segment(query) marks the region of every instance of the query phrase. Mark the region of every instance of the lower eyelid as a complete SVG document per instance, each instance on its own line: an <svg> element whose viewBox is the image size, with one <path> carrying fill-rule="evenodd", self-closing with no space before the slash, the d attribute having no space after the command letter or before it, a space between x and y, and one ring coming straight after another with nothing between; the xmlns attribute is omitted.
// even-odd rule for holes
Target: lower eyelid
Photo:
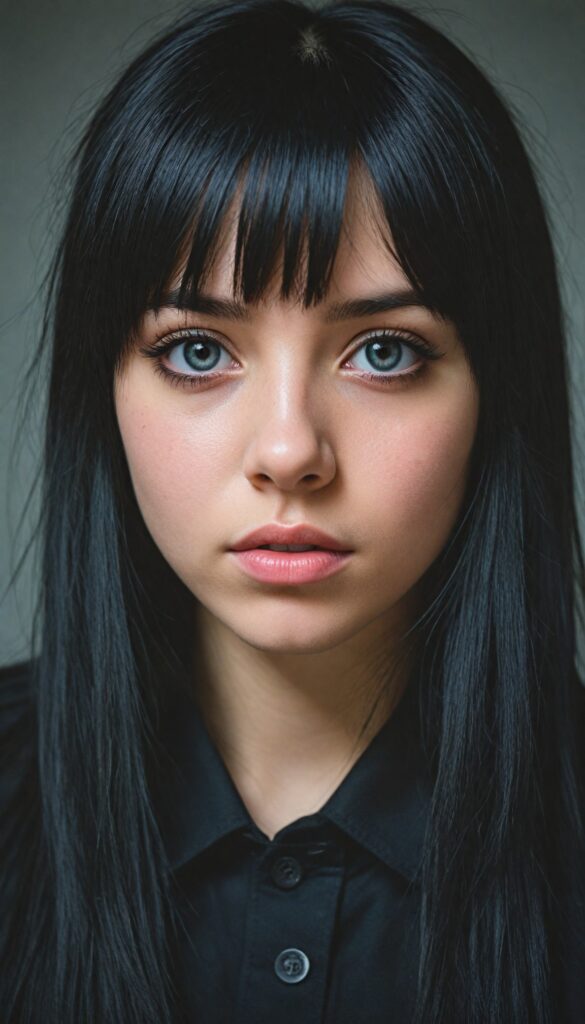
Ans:
<svg viewBox="0 0 585 1024"><path fill-rule="evenodd" d="M158 360L154 367L154 371L162 377L172 386L194 391L223 380L230 371L210 371L193 375L179 373L168 369ZM389 388L406 386L414 383L423 376L428 367L427 361L421 361L411 369L399 373L387 374L382 373L378 374L358 370L350 372L348 376L370 382L374 385Z"/></svg>

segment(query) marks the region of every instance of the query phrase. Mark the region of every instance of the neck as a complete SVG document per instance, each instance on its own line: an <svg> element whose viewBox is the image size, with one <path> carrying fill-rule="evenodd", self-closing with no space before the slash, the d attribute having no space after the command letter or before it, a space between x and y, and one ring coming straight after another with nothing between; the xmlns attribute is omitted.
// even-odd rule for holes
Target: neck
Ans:
<svg viewBox="0 0 585 1024"><path fill-rule="evenodd" d="M239 638L201 605L197 606L197 634L200 642L194 655L195 696L207 728L232 779L253 819L270 838L292 820L319 811L392 713L406 687L413 663L414 646L396 645L389 651L388 623L379 619L347 642L329 650L299 654L259 650Z"/></svg>

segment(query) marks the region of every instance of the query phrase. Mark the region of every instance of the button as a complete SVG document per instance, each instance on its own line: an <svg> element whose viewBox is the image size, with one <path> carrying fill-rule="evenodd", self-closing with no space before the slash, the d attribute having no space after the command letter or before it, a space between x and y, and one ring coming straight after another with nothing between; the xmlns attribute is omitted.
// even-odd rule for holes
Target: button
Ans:
<svg viewBox="0 0 585 1024"><path fill-rule="evenodd" d="M295 887L304 875L300 863L296 858L289 856L282 856L273 863L271 870L271 875L273 880L280 888L287 889Z"/></svg>
<svg viewBox="0 0 585 1024"><path fill-rule="evenodd" d="M305 953L298 949L294 948L289 948L282 951L277 957L274 964L275 972L280 979L285 982L291 984L300 982L307 976L310 966L310 962Z"/></svg>

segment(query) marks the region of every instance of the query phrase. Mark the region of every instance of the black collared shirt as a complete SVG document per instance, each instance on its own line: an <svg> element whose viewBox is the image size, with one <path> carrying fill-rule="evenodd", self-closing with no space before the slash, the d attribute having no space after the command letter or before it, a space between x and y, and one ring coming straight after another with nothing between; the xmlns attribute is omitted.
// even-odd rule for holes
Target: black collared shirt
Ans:
<svg viewBox="0 0 585 1024"><path fill-rule="evenodd" d="M172 760L172 769L160 773L153 795L172 872L178 927L178 975L184 997L181 1020L193 1024L356 1024L411 1024L419 960L420 869L424 834L430 810L431 782L418 725L418 683L413 679L394 712L318 813L291 822L270 841L251 819L191 696L175 686L167 687L159 735ZM585 909L580 861L576 879L563 904L566 940L555 990L553 1024L582 1024L585 1020ZM27 663L1 668L0 736L6 735L13 723L22 719L29 700ZM22 750L0 772L0 812L5 808L34 751L28 748L31 732L24 729ZM585 690L578 719L580 736L585 730Z"/></svg>
<svg viewBox="0 0 585 1024"><path fill-rule="evenodd" d="M161 796L163 832L174 874L181 923L183 975L188 1009L192 1019L210 1024L342 1024L406 1022L412 1019L418 962L419 868L431 789L418 739L413 686L319 812L287 824L270 841L252 820L193 702L178 696L166 714L165 731L171 740L177 769Z"/></svg>

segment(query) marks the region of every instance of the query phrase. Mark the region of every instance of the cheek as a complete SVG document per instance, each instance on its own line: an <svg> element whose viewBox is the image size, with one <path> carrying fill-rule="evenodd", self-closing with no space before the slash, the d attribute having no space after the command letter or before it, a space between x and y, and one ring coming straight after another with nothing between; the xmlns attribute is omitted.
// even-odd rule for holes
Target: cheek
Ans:
<svg viewBox="0 0 585 1024"><path fill-rule="evenodd" d="M464 496L468 467L477 425L477 401L471 390L457 402L441 405L411 406L407 418L392 423L383 439L370 446L361 470L361 479L371 481L364 494L363 511L364 520L374 523L380 537L386 537L387 549L392 549L393 561L397 556L423 571L439 553L446 541L457 517Z"/></svg>
<svg viewBox="0 0 585 1024"><path fill-rule="evenodd" d="M184 533L186 524L205 523L205 514L209 512L209 499L217 483L218 461L221 457L222 442L214 425L206 420L204 430L201 423L160 406L151 407L142 400L139 409L129 400L118 403L117 412L119 425L137 500L148 527L156 540L173 537L180 543L181 524Z"/></svg>
<svg viewBox="0 0 585 1024"><path fill-rule="evenodd" d="M400 509L412 522L426 521L432 513L439 513L443 507L448 511L454 502L458 502L465 480L466 470L470 449L470 436L459 428L459 424L451 421L440 423L434 421L427 431L421 423L414 425L408 436L396 448L386 463L384 477L386 488L390 488Z"/></svg>

